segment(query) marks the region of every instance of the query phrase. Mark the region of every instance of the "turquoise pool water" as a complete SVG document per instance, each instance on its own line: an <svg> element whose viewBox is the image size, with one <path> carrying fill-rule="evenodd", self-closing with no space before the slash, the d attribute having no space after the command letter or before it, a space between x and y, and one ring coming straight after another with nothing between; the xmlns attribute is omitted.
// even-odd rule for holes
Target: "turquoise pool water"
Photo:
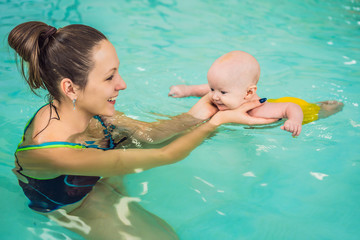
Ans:
<svg viewBox="0 0 360 240"><path fill-rule="evenodd" d="M360 116L359 112L360 94L360 2L353 0L306 1L264 0L197 1L153 0L144 1L46 0L9 0L0 2L0 34L1 38L0 59L0 146L0 239L60 239L79 239L76 235L28 209L26 200L16 182L16 178L11 172L13 165L13 153L21 136L24 125L36 109L44 103L44 98L32 95L17 72L12 53L6 45L7 34L16 25L24 21L39 20L58 27L73 23L88 24L103 31L116 46L121 63L120 71L129 88L121 93L115 108L137 118L150 121L155 119L153 112L174 115L188 110L197 98L173 99L167 97L168 87L173 84L198 84L206 82L206 72L214 59L226 52L237 49L250 52L259 60L262 70L258 92L263 97L296 96L312 102L334 99L345 103L343 111L331 117L304 126L300 137L294 138L278 128L264 129L247 129L242 126L224 126L182 162L126 177L126 182L130 195L140 198L144 207L169 222L184 240L290 239L295 240L359 239L360 233L360 150Z"/></svg>

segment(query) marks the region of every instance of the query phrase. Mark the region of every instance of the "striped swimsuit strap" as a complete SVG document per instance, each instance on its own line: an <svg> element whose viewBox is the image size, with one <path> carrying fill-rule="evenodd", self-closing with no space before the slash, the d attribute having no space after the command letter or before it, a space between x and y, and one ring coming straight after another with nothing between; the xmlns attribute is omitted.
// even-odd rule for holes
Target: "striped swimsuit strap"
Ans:
<svg viewBox="0 0 360 240"><path fill-rule="evenodd" d="M26 124L25 127L22 138L17 148L15 153L21 151L31 150L36 149L55 148L59 148L64 147L76 149L89 148L95 148L105 150L113 149L115 145L114 141L105 124L101 118L100 116L94 116L94 118L98 120L104 128L104 133L106 138L109 138L109 147L105 148L102 148L98 146L94 145L84 145L84 144L61 141L47 142L36 145L32 145L20 146L23 142L25 138L25 134L30 125L34 119L37 113L44 107L50 104L48 103L39 108Z"/></svg>

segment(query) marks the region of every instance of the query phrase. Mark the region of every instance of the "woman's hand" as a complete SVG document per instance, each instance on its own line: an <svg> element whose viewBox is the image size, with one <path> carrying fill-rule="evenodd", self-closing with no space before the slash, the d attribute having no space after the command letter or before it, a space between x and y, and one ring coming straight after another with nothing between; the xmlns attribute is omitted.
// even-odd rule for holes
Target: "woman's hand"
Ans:
<svg viewBox="0 0 360 240"><path fill-rule="evenodd" d="M254 100L252 101L244 104L239 107L239 108L231 110L220 111L215 114L208 122L212 124L218 126L225 123L233 123L249 125L263 124L267 124L272 123L278 120L279 119L273 119L259 118L253 117L248 114L248 110L249 111L262 105L264 103L262 103L258 100Z"/></svg>
<svg viewBox="0 0 360 240"><path fill-rule="evenodd" d="M211 117L217 112L218 112L218 109L213 105L211 100L209 94L207 94L199 100L188 112L190 115L198 119L205 120L209 119Z"/></svg>

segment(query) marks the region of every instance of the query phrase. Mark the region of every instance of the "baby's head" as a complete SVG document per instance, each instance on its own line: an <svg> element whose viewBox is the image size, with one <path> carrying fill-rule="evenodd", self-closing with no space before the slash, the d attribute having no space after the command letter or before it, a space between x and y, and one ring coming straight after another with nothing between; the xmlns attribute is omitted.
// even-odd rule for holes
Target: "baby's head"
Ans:
<svg viewBox="0 0 360 240"><path fill-rule="evenodd" d="M257 88L256 85L260 76L260 66L256 59L251 55L242 51L232 51L222 56L215 61L210 68L207 75L209 87L210 87L212 100L217 107L221 110L233 109L237 108L244 103L257 97L256 92Z"/></svg>

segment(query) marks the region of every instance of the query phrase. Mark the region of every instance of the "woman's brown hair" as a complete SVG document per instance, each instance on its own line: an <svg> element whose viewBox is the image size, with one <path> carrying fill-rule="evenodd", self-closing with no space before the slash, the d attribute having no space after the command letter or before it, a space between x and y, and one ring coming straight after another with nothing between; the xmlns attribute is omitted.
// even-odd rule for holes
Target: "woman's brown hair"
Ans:
<svg viewBox="0 0 360 240"><path fill-rule="evenodd" d="M55 99L60 101L59 82L64 78L69 78L82 89L86 86L88 75L94 64L92 58L93 48L102 40L107 39L101 32L89 26L77 24L69 25L63 28L57 29L42 22L32 21L23 23L15 27L10 33L8 37L8 43L17 53L21 59L21 72L34 94L36 89L41 88L48 90L51 99Z"/></svg>

